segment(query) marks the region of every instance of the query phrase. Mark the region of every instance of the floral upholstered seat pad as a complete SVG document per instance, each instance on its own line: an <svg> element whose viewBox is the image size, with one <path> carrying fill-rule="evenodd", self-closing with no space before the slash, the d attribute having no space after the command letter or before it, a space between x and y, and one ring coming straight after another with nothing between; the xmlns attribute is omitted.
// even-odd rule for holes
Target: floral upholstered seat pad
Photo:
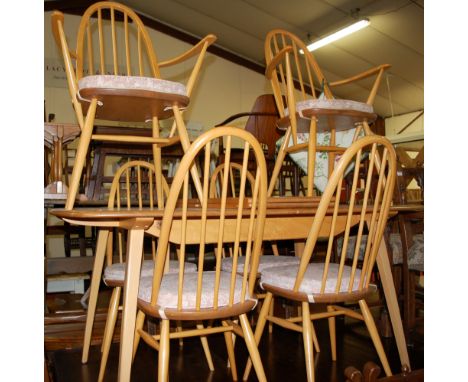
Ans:
<svg viewBox="0 0 468 382"><path fill-rule="evenodd" d="M183 84L176 82L149 77L136 76L104 75L92 75L81 78L78 82L78 89L81 90L89 88L114 89L143 90L151 91L160 93L175 94L183 96L187 96L186 88Z"/></svg>
<svg viewBox="0 0 468 382"><path fill-rule="evenodd" d="M293 256L281 256L265 255L260 257L260 259L258 268L258 272L261 273L264 269L276 266L288 265L299 264L301 258ZM227 257L222 259L221 270L231 272L233 265L233 261L232 257ZM238 256L238 264L237 266L238 272L242 272L244 268L245 260L245 256Z"/></svg>
<svg viewBox="0 0 468 382"><path fill-rule="evenodd" d="M296 111L302 116L302 111L310 109L325 109L334 110L353 111L369 113L373 113L373 106L362 102L344 99L333 99L319 98L317 99L312 99L301 101L296 103ZM285 115L288 115L288 109L285 110Z"/></svg>
<svg viewBox="0 0 468 382"><path fill-rule="evenodd" d="M157 301L157 305L162 309L176 309L178 298L178 274L167 274L163 276ZM182 309L195 309L197 292L198 273L185 273L184 276L182 300ZM213 308L215 285L215 278L216 272L203 272L203 277L201 299L201 308ZM225 272L221 272L220 277L220 284L218 298L218 307L224 307L229 305L231 273ZM138 298L149 303L151 298L153 279L152 277L145 277L140 280L140 284ZM242 277L236 275L233 304L241 303ZM245 300L257 301L249 296L248 291L246 291Z"/></svg>
<svg viewBox="0 0 468 382"><path fill-rule="evenodd" d="M288 290L293 290L299 267L299 265L288 265L284 266L272 267L264 270L261 275L260 285L266 284ZM308 295L309 301L313 302L313 294L319 294L322 286L322 278L324 267L324 263L310 263L307 267L303 280L299 288L299 292L302 292ZM337 279L339 265L334 263L330 264L324 293L336 293ZM339 292L348 292L351 267L345 265ZM359 280L361 272L357 268L353 282L352 289L354 291L358 289Z"/></svg>
<svg viewBox="0 0 468 382"><path fill-rule="evenodd" d="M125 275L126 263L115 263L111 265L106 267L104 273L104 281L124 281ZM154 260L144 260L141 269L141 277L152 277L153 273L154 265ZM168 273L178 273L179 269L179 261L175 260L170 260L169 265ZM196 264L185 262L185 272L196 272L197 268Z"/></svg>

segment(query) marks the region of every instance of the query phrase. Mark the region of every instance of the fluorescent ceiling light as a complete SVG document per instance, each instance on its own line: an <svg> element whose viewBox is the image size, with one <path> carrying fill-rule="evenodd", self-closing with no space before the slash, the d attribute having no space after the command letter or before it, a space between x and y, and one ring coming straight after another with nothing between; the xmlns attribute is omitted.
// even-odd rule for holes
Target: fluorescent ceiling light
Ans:
<svg viewBox="0 0 468 382"><path fill-rule="evenodd" d="M309 51L313 51L328 44L338 40L346 36L366 27L371 23L368 19L363 19L346 27L315 42L308 45L307 48Z"/></svg>

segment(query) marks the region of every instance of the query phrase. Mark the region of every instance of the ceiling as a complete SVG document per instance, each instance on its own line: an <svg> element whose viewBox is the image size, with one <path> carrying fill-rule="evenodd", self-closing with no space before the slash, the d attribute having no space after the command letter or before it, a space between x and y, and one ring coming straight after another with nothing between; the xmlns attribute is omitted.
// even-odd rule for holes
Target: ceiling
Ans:
<svg viewBox="0 0 468 382"><path fill-rule="evenodd" d="M120 0L139 13L199 38L213 32L218 38L215 45L264 67L264 38L268 31L274 28L281 28L291 31L307 42L315 40L351 23L355 17L366 17L372 22L370 26L338 41L315 51L314 54L325 75L329 81L346 78L380 64L387 63L393 65L383 79L374 106L376 112L383 117L424 110L424 0L221 0ZM368 90L363 88L362 92L368 94Z"/></svg>
<svg viewBox="0 0 468 382"><path fill-rule="evenodd" d="M266 33L273 28L287 29L307 41L312 41L351 23L354 17L367 17L371 22L370 26L330 45L320 48L313 53L329 81L345 78L385 62L392 65L383 80L374 106L378 114L385 117L423 110L424 104L424 0L221 0L120 0L139 12L198 37L213 33L218 36L217 45L258 64L264 65L264 53L263 44Z"/></svg>

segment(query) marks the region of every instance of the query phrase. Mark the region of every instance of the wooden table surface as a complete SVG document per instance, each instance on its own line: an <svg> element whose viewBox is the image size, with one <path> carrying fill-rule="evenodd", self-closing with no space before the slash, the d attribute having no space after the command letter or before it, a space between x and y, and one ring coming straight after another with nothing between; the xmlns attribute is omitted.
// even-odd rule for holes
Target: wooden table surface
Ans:
<svg viewBox="0 0 468 382"><path fill-rule="evenodd" d="M161 222L163 211L155 209L144 208L140 210L97 208L62 209L54 209L51 213L73 224L103 227L119 227L128 229L128 243L127 266L125 279L120 348L119 375L119 381L128 381L130 377L139 278L142 256L143 237L145 232L157 236ZM274 240L305 239L308 235L316 209L320 201L320 197L277 197L268 199L267 206L267 215L265 223L264 240ZM377 258L377 265L379 270L402 365L410 365L402 323L389 260L384 240L382 240ZM97 289L93 297L93 285L99 285L101 278L108 234L108 230L102 229L99 233L93 270L90 300L97 297ZM407 205L391 207L391 215L395 214L400 210L419 209L424 207ZM191 216L200 216L198 201L192 201ZM210 216L215 218L217 209L215 201L209 203ZM236 209L232 206L226 210L226 217L234 216ZM196 231L200 224L194 224L192 229L195 233L193 241L197 239ZM88 312L88 316L94 316L94 312ZM341 231L344 231L344 217ZM324 226L328 225L326 216Z"/></svg>

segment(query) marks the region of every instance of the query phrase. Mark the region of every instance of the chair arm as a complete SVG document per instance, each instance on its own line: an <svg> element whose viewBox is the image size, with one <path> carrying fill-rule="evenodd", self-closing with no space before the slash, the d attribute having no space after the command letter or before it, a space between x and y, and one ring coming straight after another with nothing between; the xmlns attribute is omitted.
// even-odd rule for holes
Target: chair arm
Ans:
<svg viewBox="0 0 468 382"><path fill-rule="evenodd" d="M60 21L64 27L64 15L62 12L58 11L54 11L51 16L52 20L52 31L54 38L55 41L59 49L61 50L62 48L59 29L58 28L58 21ZM71 58L76 59L77 57L76 52L69 49L68 48L69 55L70 53Z"/></svg>
<svg viewBox="0 0 468 382"><path fill-rule="evenodd" d="M378 66L358 74L343 80L336 81L329 83L330 88L331 87L335 86L339 86L354 82L371 76L382 71L382 72L390 68L392 66L389 64L383 64Z"/></svg>
<svg viewBox="0 0 468 382"><path fill-rule="evenodd" d="M216 35L210 34L206 36L190 49L177 57L172 59L160 62L159 65L161 67L166 67L177 64L186 60L192 57L201 52L206 43L207 47L214 43L217 39Z"/></svg>
<svg viewBox="0 0 468 382"><path fill-rule="evenodd" d="M223 126L239 118L247 116L278 116L278 114L276 113L262 112L241 112L243 113L238 113L229 117L225 120L219 124L215 125L215 127L218 127Z"/></svg>
<svg viewBox="0 0 468 382"><path fill-rule="evenodd" d="M286 53L288 53L292 51L294 49L290 46L286 46L277 53L268 64L265 71L265 74L268 79L271 79L272 74L273 70L275 70L276 66L286 57Z"/></svg>

